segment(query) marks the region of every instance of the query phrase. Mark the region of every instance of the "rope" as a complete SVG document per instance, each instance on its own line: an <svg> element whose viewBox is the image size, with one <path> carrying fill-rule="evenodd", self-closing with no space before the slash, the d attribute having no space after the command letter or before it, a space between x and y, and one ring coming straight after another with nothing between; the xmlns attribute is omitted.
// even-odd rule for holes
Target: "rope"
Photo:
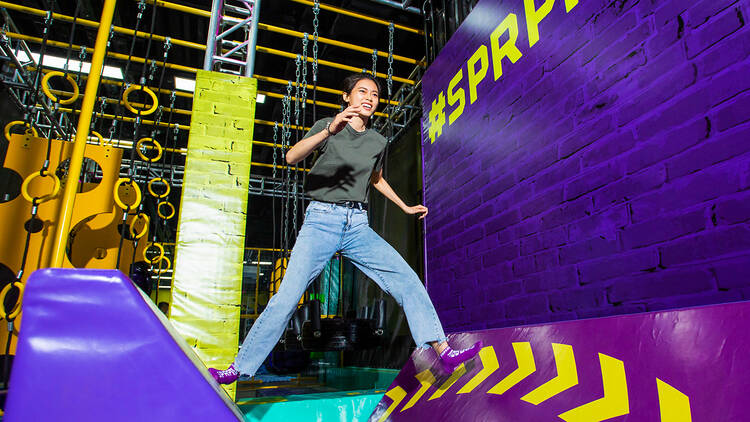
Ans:
<svg viewBox="0 0 750 422"><path fill-rule="evenodd" d="M145 8L145 0L140 0L138 6L138 11L132 39L123 75L126 80L128 73L137 38L136 34L138 32ZM116 267L120 268L122 249L124 242L127 217L130 215L130 204L124 211L121 227L121 230L116 263ZM134 165L137 148L131 148L130 161L131 165L127 179L135 186L134 178L137 169ZM138 139L138 132L141 120L140 115L141 109L138 109L138 113L135 120L134 131L134 139ZM124 96L125 91L129 88L129 84L123 83L120 90L120 99ZM147 63L148 61L152 38L150 36L147 46L147 51L145 57ZM155 22L155 16L156 6L154 6L154 12L152 15L152 27L150 32L152 36ZM123 113L122 106L118 104L116 117L122 117ZM110 131L110 143L115 129L116 124L114 119ZM142 85L144 85L145 79L145 63L141 73ZM118 140L122 138L122 125L120 124L118 132ZM133 256L134 258L137 247L137 242L135 242ZM136 205L141 209L142 203Z"/></svg>
<svg viewBox="0 0 750 422"><path fill-rule="evenodd" d="M73 42L77 24L77 21L81 5L81 2L76 2L76 6L73 17L71 31L69 39L69 46L66 52L66 59L63 71L65 79L67 79L69 75L69 70L70 54L72 51ZM70 137L72 133L72 128L68 127L69 132L67 133L66 140L70 141ZM79 66L79 74L82 69L83 59L81 59ZM77 75L75 79L77 85L81 78ZM85 55L85 49L83 49L81 54ZM70 125L70 118L66 120ZM55 107L58 107L57 102Z"/></svg>

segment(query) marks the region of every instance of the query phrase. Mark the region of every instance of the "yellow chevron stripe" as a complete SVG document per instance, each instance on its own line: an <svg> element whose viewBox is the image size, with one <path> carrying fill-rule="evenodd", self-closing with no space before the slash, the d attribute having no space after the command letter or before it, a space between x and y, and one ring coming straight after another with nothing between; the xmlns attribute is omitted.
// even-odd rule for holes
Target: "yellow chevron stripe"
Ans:
<svg viewBox="0 0 750 422"><path fill-rule="evenodd" d="M535 372L536 368L533 353L529 342L514 342L512 344L517 362L517 369L512 372L487 392L489 394L494 394L501 395L524 379L529 375Z"/></svg>
<svg viewBox="0 0 750 422"><path fill-rule="evenodd" d="M483 366L483 369L479 372L455 394L462 394L469 393L473 390L488 377L499 368L497 357L492 346L488 346L482 348L479 352L479 356Z"/></svg>
<svg viewBox="0 0 750 422"><path fill-rule="evenodd" d="M624 363L622 361L600 353L599 355L603 384L604 397L599 399L585 404L558 415L559 417L567 422L596 422L603 421L618 416L629 414L629 403L626 376L624 368Z"/></svg>
<svg viewBox="0 0 750 422"><path fill-rule="evenodd" d="M563 344L552 343L555 361L558 375L524 396L520 399L532 404L537 405L550 398L578 384L578 378L574 355L572 346Z"/></svg>
<svg viewBox="0 0 750 422"><path fill-rule="evenodd" d="M455 369L453 373L432 395L427 401L442 397L443 394L462 376L466 373L466 369L463 363Z"/></svg>
<svg viewBox="0 0 750 422"><path fill-rule="evenodd" d="M660 379L656 378L659 401L661 422L692 422L692 420L689 397Z"/></svg>
<svg viewBox="0 0 750 422"><path fill-rule="evenodd" d="M415 376L421 384L420 388L404 406L401 410L401 412L408 409L412 407L436 381L435 377L433 375L430 370L431 369L426 369Z"/></svg>
<svg viewBox="0 0 750 422"><path fill-rule="evenodd" d="M378 422L383 422L388 419L390 415L405 397L407 393L399 386L397 386L385 393L385 397L386 396L392 399L392 403L378 420Z"/></svg>

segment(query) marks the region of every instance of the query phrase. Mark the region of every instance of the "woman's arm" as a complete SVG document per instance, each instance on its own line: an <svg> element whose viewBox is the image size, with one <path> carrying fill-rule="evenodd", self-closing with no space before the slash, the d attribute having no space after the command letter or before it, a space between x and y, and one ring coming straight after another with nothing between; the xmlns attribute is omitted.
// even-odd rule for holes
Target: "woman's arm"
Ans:
<svg viewBox="0 0 750 422"><path fill-rule="evenodd" d="M406 205L390 186L382 176L382 170L373 173L371 179L372 185L387 198L394 203L407 214L417 214L421 213L420 219L424 218L428 213L428 209L422 204L410 207Z"/></svg>
<svg viewBox="0 0 750 422"><path fill-rule="evenodd" d="M290 149L286 153L286 162L291 165L294 165L303 160L321 143L330 136L330 132L325 127L323 130L313 135L303 139L298 142Z"/></svg>
<svg viewBox="0 0 750 422"><path fill-rule="evenodd" d="M330 136L335 134L342 130L351 119L359 114L360 110L360 106L354 107L349 107L337 114L327 127L315 134L303 139L298 142L290 149L286 152L286 160L289 165L294 165L303 160L321 143Z"/></svg>

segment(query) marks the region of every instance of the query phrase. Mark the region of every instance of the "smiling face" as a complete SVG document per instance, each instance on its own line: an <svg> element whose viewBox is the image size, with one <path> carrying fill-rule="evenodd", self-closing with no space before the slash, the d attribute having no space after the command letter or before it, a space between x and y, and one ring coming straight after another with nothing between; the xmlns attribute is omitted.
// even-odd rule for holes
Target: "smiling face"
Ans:
<svg viewBox="0 0 750 422"><path fill-rule="evenodd" d="M379 93L377 85L372 80L365 78L366 79L361 79L355 84L350 93L344 93L343 96L344 101L350 105L348 106L361 106L359 115L366 119L373 115L378 105L379 97Z"/></svg>

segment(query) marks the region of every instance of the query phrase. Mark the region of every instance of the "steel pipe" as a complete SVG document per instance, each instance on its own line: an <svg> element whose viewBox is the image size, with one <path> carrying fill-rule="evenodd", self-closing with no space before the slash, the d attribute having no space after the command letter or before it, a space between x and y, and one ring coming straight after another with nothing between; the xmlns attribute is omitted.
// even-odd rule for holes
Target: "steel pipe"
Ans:
<svg viewBox="0 0 750 422"><path fill-rule="evenodd" d="M414 14L421 15L421 11L415 7L409 7L410 0L405 0L403 4L392 0L371 0L371 1L405 11Z"/></svg>
<svg viewBox="0 0 750 422"><path fill-rule="evenodd" d="M386 26L390 26L391 22L359 13L321 3L320 4L320 9L329 11L372 22ZM399 24L394 24L394 28L402 30L420 35L424 35L424 31ZM290 1L310 6L314 6L314 2L307 0L290 0Z"/></svg>
<svg viewBox="0 0 750 422"><path fill-rule="evenodd" d="M117 0L105 0L95 43L95 50L91 63L90 76L87 81L80 116L78 122L72 154L70 160L68 175L62 197L53 244L52 254L50 263L52 267L62 267L65 259L71 221L85 152L86 143L89 133L91 121L99 84L99 76L102 70L107 42Z"/></svg>

